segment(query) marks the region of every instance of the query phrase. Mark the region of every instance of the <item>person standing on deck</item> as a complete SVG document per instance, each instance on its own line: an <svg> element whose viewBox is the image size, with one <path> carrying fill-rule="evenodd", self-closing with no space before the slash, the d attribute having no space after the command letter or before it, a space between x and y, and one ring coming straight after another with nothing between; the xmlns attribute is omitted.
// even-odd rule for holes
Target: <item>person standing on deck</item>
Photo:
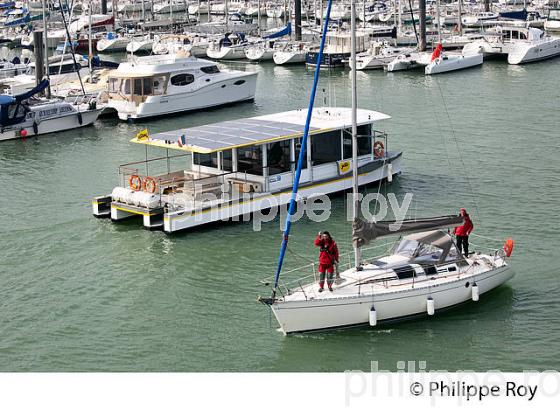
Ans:
<svg viewBox="0 0 560 410"><path fill-rule="evenodd" d="M332 238L329 232L325 231L326 232L319 232L314 242L315 246L320 247L319 260L319 271L320 275L319 288L319 292L322 292L324 288L325 276L327 277L327 284L330 291L333 291L332 286L334 282L334 267L335 263L338 263L339 257L338 249L336 243Z"/></svg>
<svg viewBox="0 0 560 410"><path fill-rule="evenodd" d="M463 253L465 257L468 257L469 252L468 248L469 248L468 238L474 227L469 215L465 208L460 208L460 216L463 217L464 222L463 225L455 227L454 232L456 239L458 250Z"/></svg>

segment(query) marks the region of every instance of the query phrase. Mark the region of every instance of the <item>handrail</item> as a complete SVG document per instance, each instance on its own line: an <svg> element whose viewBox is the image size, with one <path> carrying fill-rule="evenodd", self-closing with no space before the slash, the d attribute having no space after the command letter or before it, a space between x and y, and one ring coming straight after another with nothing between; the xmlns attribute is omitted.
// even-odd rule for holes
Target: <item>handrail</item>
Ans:
<svg viewBox="0 0 560 410"><path fill-rule="evenodd" d="M175 158L187 156L191 155L190 153L188 154L181 154L169 156L154 158L146 160L137 161L123 164L118 166L120 167L118 168L130 166L131 165L144 164L148 162L152 162L161 160L165 160Z"/></svg>

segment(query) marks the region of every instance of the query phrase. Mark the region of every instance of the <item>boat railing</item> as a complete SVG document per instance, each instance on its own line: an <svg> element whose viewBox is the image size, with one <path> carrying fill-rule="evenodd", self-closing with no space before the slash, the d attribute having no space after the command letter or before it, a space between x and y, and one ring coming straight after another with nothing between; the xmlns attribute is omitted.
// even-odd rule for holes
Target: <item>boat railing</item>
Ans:
<svg viewBox="0 0 560 410"><path fill-rule="evenodd" d="M307 299L307 296L304 290L304 286L306 286L313 282L317 283L319 279L318 274L318 262L314 262L310 261L310 263L282 272L282 278L278 283L278 291L283 295L287 295L302 291ZM350 269L353 265L354 252L353 249L339 254L339 262L335 267L336 281L340 272ZM364 260L377 258L387 253L387 244L382 244L361 248L362 255L364 256ZM260 280L260 283L266 286L272 286L274 281L274 275ZM385 250L380 251L381 247ZM305 257L297 255L301 258Z"/></svg>

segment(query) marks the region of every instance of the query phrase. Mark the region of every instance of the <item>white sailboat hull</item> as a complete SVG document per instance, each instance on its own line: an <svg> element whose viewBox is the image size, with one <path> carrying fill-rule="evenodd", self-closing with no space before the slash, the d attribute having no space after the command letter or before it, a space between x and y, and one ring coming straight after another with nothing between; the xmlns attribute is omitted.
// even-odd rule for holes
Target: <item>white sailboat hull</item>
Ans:
<svg viewBox="0 0 560 410"><path fill-rule="evenodd" d="M217 60L236 60L245 58L245 47L235 46L231 47L225 46L227 47L208 47L206 53L207 57Z"/></svg>
<svg viewBox="0 0 560 410"><path fill-rule="evenodd" d="M409 286L400 290L375 294L367 291L367 285L362 286L362 293L353 297L344 297L336 298L332 297L290 302L274 303L271 307L274 314L281 326L281 331L286 334L290 333L326 329L364 324L368 323L371 307L375 309L378 322L404 319L415 316L427 314L427 300L430 296L434 301L436 315L438 310L451 307L471 300L472 296L471 286L474 281L477 285L480 295L501 285L513 277L515 273L506 265L475 275L462 275L454 280L441 284L436 287L420 286L413 288Z"/></svg>
<svg viewBox="0 0 560 410"><path fill-rule="evenodd" d="M273 53L273 59L276 65L281 65L303 63L305 62L305 57L306 53L302 51L301 52L287 51L277 51Z"/></svg>
<svg viewBox="0 0 560 410"><path fill-rule="evenodd" d="M245 50L245 55L248 60L253 61L268 61L273 59L274 50L270 48L256 47L250 47Z"/></svg>
<svg viewBox="0 0 560 410"><path fill-rule="evenodd" d="M471 68L477 66L482 65L483 61L483 53L476 53L478 54L466 55L449 55L438 58L433 61L425 67L425 75L431 75Z"/></svg>

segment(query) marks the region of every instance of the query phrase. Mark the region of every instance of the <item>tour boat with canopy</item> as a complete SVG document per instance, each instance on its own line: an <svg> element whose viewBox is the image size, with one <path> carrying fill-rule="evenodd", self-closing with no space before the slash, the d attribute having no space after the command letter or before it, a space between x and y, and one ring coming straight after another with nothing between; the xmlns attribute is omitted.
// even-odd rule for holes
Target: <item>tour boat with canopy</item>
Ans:
<svg viewBox="0 0 560 410"><path fill-rule="evenodd" d="M355 163L360 173L359 184L363 185L390 178L401 172L401 151L389 150L387 134L374 128L377 122L390 118L385 114L369 110L359 110L357 114L358 131L360 135L356 160L352 161L351 142L351 109L342 107L321 107L309 112L303 109L222 122L150 135L146 132L140 133L133 142L165 151L165 155L157 159L148 159L119 166L121 184L109 195L93 198L93 212L95 216L109 216L115 221L141 214L145 228L162 228L167 233L241 216L289 203L295 174L295 162L301 148L298 140L303 135L302 128L308 116L312 117L305 163L301 175L301 200L320 194L328 194L351 189L350 167ZM180 151L179 155L169 155L169 151ZM179 163L178 168L172 169L171 162Z"/></svg>

